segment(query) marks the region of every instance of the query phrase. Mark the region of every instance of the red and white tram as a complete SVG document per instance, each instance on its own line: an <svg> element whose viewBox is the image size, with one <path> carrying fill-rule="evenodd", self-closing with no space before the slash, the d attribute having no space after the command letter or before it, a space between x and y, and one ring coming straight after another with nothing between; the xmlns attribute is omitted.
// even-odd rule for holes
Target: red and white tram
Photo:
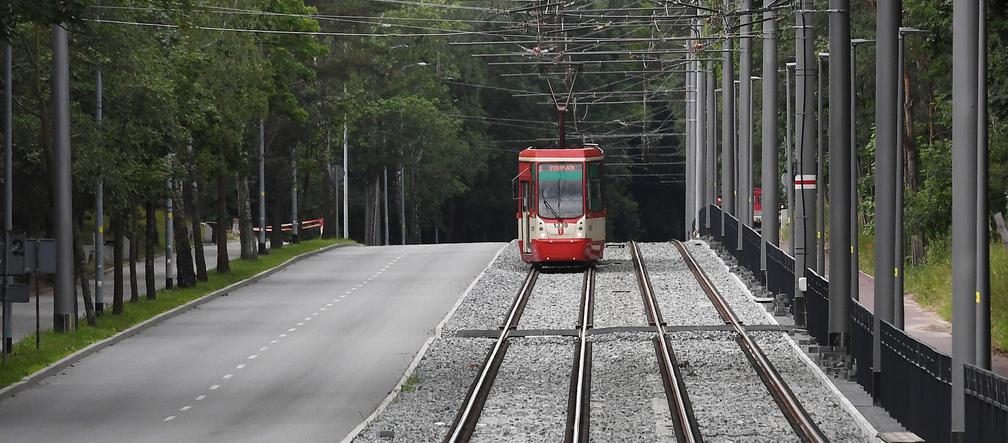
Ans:
<svg viewBox="0 0 1008 443"><path fill-rule="evenodd" d="M516 193L519 248L524 261L534 263L592 262L602 259L605 240L605 223L606 211L602 201L603 165L603 152L596 144L577 148L555 149L525 149L519 153L519 157Z"/></svg>

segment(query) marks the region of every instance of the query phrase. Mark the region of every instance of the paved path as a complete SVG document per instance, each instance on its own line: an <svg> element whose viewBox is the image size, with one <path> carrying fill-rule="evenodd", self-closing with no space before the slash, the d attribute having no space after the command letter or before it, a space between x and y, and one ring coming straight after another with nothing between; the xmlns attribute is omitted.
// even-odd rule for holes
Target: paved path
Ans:
<svg viewBox="0 0 1008 443"><path fill-rule="evenodd" d="M469 244L339 248L297 263L261 281L200 306L89 357L35 387L0 402L0 434L4 441L52 442L71 441L338 441L375 409L400 378L423 343L463 291L503 244Z"/></svg>
<svg viewBox="0 0 1008 443"><path fill-rule="evenodd" d="M13 337L15 342L28 335L34 335L35 329L35 295L32 291L30 303L13 304ZM53 292L51 288L42 290L39 299L40 330L51 330L53 326ZM107 265L103 283L104 287L103 291L106 310L110 311L112 306L113 278L111 265ZM165 287L166 277L164 256L158 256L155 260L155 287L160 290ZM217 251L216 246L212 244L204 244L204 254L208 270L216 269ZM144 269L144 264L142 260L137 265L137 275L140 297L144 297L146 292ZM130 279L131 273L127 262L124 266L124 297L128 302L130 295ZM240 255L240 242L228 242L228 254L231 259L237 259ZM77 295L80 315L83 319L84 311L83 299L79 284L77 284ZM94 285L94 279L90 279L89 284L93 295Z"/></svg>
<svg viewBox="0 0 1008 443"><path fill-rule="evenodd" d="M912 293L904 296L904 330L911 336L943 353L950 355L952 350L951 323L945 320L935 313L924 308L913 298ZM859 272L859 302L874 313L874 281L873 277L863 272ZM992 357L992 370L1001 375L1008 376L1008 355L1001 353L995 353ZM786 239L782 244L784 248L788 247ZM829 263L827 254L826 266L828 271Z"/></svg>

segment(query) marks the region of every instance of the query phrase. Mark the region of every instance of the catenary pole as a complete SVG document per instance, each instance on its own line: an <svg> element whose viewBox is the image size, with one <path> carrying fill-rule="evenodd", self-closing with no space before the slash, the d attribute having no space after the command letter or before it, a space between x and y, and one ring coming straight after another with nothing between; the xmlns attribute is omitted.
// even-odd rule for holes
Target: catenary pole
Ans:
<svg viewBox="0 0 1008 443"><path fill-rule="evenodd" d="M406 224L405 201L405 178L403 165L400 163L398 167L398 177L400 193L399 194L399 215L401 239L401 245L406 245Z"/></svg>
<svg viewBox="0 0 1008 443"><path fill-rule="evenodd" d="M53 158L54 180L54 223L56 246L56 278L54 295L54 331L65 332L75 329L74 296L72 244L72 199L69 88L69 68L68 37L66 29L60 24L52 25L53 35L53 73L52 83L54 123L54 147Z"/></svg>
<svg viewBox="0 0 1008 443"><path fill-rule="evenodd" d="M952 332L953 340L952 365L951 426L953 441L965 441L965 414L964 365L976 363L975 324L976 309L975 305L976 273L977 180L976 176L977 158L978 52L978 29L979 9L976 1L955 0L953 4L953 85L952 198Z"/></svg>
<svg viewBox="0 0 1008 443"><path fill-rule="evenodd" d="M96 315L100 315L104 310L103 284L104 276L104 191L103 180L100 170L96 181L95 196L95 240L94 244L95 262L94 293L94 307ZM100 132L103 118L103 83L101 63L100 59L96 64L96 104L95 115L96 123Z"/></svg>
<svg viewBox="0 0 1008 443"><path fill-rule="evenodd" d="M706 184L704 198L704 205L707 209L707 227L710 228L711 219L710 206L715 203L715 187L716 157L717 153L716 148L716 111L715 84L713 68L707 61L705 73L707 111L706 124L706 148L707 154L705 158L706 162Z"/></svg>
<svg viewBox="0 0 1008 443"><path fill-rule="evenodd" d="M873 396L877 402L880 394L881 358L881 322L893 322L894 261L896 162L897 149L896 142L897 92L899 82L893 61L898 55L898 36L901 19L902 0L878 3L876 29L877 46L876 57L876 115L875 208L875 268L873 340Z"/></svg>
<svg viewBox="0 0 1008 443"><path fill-rule="evenodd" d="M706 187L707 181L706 160L710 154L707 148L707 120L706 116L707 94L706 74L702 67L701 62L695 61L696 72L695 76L697 88L696 99L696 148L697 156L695 163L696 191L692 197L695 214L699 214L702 209L706 207ZM698 222L695 229L699 231L701 226Z"/></svg>
<svg viewBox="0 0 1008 443"><path fill-rule="evenodd" d="M383 169L383 202L384 224L384 235L385 239L384 243L386 246L390 245L389 230L389 223L388 200L388 175L387 164Z"/></svg>
<svg viewBox="0 0 1008 443"><path fill-rule="evenodd" d="M988 212L988 188L989 164L987 86L987 31L986 0L979 0L978 53L978 68L977 153L977 273L976 291L978 296L976 322L976 365L984 369L991 369L990 271L989 256L990 252Z"/></svg>
<svg viewBox="0 0 1008 443"><path fill-rule="evenodd" d="M858 147L856 126L857 122L857 117L856 68L856 48L859 43L852 40L850 47L850 59L851 63L850 76L850 133L851 140L850 157L851 179L850 188L851 210L850 214L851 234L850 286L851 298L859 301L859 265L858 261L859 247L859 233L857 183L858 179Z"/></svg>
<svg viewBox="0 0 1008 443"><path fill-rule="evenodd" d="M685 90L686 106L685 127L686 138L685 149L685 193L684 197L685 203L684 240L689 240L692 235L696 211L693 205L693 196L696 190L695 186L694 165L696 160L695 143L695 91L692 54L687 54L687 68L685 72ZM691 25L690 30L692 35L693 29ZM645 113L645 120L648 118Z"/></svg>
<svg viewBox="0 0 1008 443"><path fill-rule="evenodd" d="M895 144L896 148L895 201L894 242L893 265L893 325L900 330L904 329L904 225L904 198L905 178L904 103L905 99L904 84L904 66L905 34L901 28L898 36L896 66L898 83L897 94Z"/></svg>
<svg viewBox="0 0 1008 443"><path fill-rule="evenodd" d="M300 219L298 208L298 177L297 156L295 155L292 159L292 177L291 200L292 221L291 230L293 243L299 242L300 228Z"/></svg>
<svg viewBox="0 0 1008 443"><path fill-rule="evenodd" d="M851 74L850 41L850 0L830 0L829 35L830 60L829 67L829 95L830 109L837 112L829 112L829 134L828 138L830 165L829 195L830 207L830 258L831 266L829 270L829 317L828 328L831 344L835 346L846 346L848 341L849 303L851 296L850 289L851 219L850 214L855 209L851 206L850 185L851 114L846 111L850 108L851 84L848 78Z"/></svg>
<svg viewBox="0 0 1008 443"><path fill-rule="evenodd" d="M786 85L786 123L785 146L786 167L785 188L787 199L788 225L789 242L788 251L791 256L794 257L795 235L794 184L793 164L794 166L794 141L793 122L794 118L793 109L793 103L791 83L792 73L797 64L793 63L786 63L785 71Z"/></svg>
<svg viewBox="0 0 1008 443"><path fill-rule="evenodd" d="M813 263L815 239L814 234L814 219L816 211L816 189L815 174L816 166L814 106L812 99L814 94L815 60L815 33L811 0L802 0L799 9L796 13L796 114L795 131L796 152L799 166L795 180L796 195L795 264L795 277L796 297L794 308L797 325L804 326L804 297L799 290L800 284L798 280L804 277L805 269Z"/></svg>
<svg viewBox="0 0 1008 443"><path fill-rule="evenodd" d="M259 211L259 223L258 250L259 254L267 254L266 241L266 220L265 197L265 169L264 165L265 157L265 145L264 118L261 116L259 124L258 168L259 196L258 195Z"/></svg>
<svg viewBox="0 0 1008 443"><path fill-rule="evenodd" d="M735 214L735 173L734 169L735 153L735 130L734 111L735 107L733 49L733 43L730 37L723 40L722 65L722 143L721 204L723 216L721 234L724 235L724 227L729 215ZM725 0L726 10L729 2Z"/></svg>
<svg viewBox="0 0 1008 443"><path fill-rule="evenodd" d="M349 217L348 172L348 128L346 120L346 115L344 115L343 148L343 238L349 238Z"/></svg>
<svg viewBox="0 0 1008 443"><path fill-rule="evenodd" d="M174 231L173 227L174 219L174 211L172 195L174 194L173 181L169 178L166 183L168 194L166 201L165 220L165 252L166 274L166 288L170 289L174 287L174 278L176 270L174 263Z"/></svg>
<svg viewBox="0 0 1008 443"><path fill-rule="evenodd" d="M761 175L762 197L762 238L761 269L767 270L767 244L777 246L779 241L778 160L778 105L777 100L778 74L777 70L778 56L776 13L773 7L778 0L764 0L763 27L762 76L762 112Z"/></svg>
<svg viewBox="0 0 1008 443"><path fill-rule="evenodd" d="M823 86L823 65L829 58L829 53L819 53L817 59L817 101L816 124L817 155L816 170L816 197L819 202L816 213L816 258L815 271L821 276L825 276L825 206L824 192L826 187L824 177L824 164L826 160L826 154L824 148L825 137L823 135L823 120L825 116L824 108L825 104Z"/></svg>
<svg viewBox="0 0 1008 443"><path fill-rule="evenodd" d="M742 102L738 108L739 141L738 148L739 180L737 201L739 205L739 227L737 237L738 244L741 250L743 226L752 226L753 221L752 162L752 137L753 133L752 114L752 25L752 0L742 0L740 6L740 35L739 39L740 53L740 70L739 74L740 86L739 95Z"/></svg>

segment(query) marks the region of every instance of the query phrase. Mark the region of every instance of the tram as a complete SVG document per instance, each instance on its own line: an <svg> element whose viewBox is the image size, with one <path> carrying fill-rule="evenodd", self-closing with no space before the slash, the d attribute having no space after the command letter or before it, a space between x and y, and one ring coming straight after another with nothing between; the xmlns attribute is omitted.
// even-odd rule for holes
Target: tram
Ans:
<svg viewBox="0 0 1008 443"><path fill-rule="evenodd" d="M529 148L520 152L518 158L518 174L515 178L515 196L517 207L518 245L523 261L535 264L589 263L602 260L606 233L606 213L602 196L604 152L596 145L586 145L581 147L558 149L543 149Z"/></svg>

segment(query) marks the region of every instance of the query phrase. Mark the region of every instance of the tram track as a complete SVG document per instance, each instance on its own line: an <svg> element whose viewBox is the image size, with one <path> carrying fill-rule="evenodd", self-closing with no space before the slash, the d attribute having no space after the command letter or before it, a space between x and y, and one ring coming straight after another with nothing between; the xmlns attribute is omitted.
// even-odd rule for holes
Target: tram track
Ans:
<svg viewBox="0 0 1008 443"><path fill-rule="evenodd" d="M829 441L807 412L760 347L751 337L725 299L686 248L680 241L673 241L673 244L683 259L724 322L731 327L735 335L735 340L780 409L786 419L801 441L809 443L824 443Z"/></svg>
<svg viewBox="0 0 1008 443"><path fill-rule="evenodd" d="M654 293L643 257L636 242L629 242L630 253L644 305L648 323L655 331L653 342L658 363L675 431L677 442L682 443L702 442L703 438L700 432L686 388L671 342L665 330L665 322L662 318L657 299Z"/></svg>
<svg viewBox="0 0 1008 443"><path fill-rule="evenodd" d="M585 270L578 320L578 337L575 346L575 357L572 371L568 403L568 412L567 423L564 438L564 443L579 443L588 441L591 395L592 342L588 339L589 330L593 327L594 300L596 269L592 264Z"/></svg>
<svg viewBox="0 0 1008 443"><path fill-rule="evenodd" d="M495 379L503 361L509 345L509 335L511 331L517 328L519 321L534 287L539 275L539 269L530 268L521 288L516 296L501 328L501 332L488 353L481 370L468 391L463 405L460 409L443 441L447 443L468 442L471 438Z"/></svg>

